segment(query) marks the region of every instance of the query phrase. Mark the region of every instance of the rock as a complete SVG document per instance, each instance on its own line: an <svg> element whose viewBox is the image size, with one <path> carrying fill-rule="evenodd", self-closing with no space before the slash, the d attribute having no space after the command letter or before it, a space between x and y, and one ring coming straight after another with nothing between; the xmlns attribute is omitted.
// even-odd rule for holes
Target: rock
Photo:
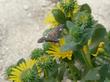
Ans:
<svg viewBox="0 0 110 82"><path fill-rule="evenodd" d="M27 9L28 11L29 7L28 5L24 5L23 7L26 11Z"/></svg>

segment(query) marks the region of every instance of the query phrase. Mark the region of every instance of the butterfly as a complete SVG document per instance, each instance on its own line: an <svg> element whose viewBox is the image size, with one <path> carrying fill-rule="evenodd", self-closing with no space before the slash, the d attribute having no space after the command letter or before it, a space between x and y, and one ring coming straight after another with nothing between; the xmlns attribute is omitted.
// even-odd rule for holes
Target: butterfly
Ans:
<svg viewBox="0 0 110 82"><path fill-rule="evenodd" d="M58 26L53 28L51 31L49 31L47 35L42 37L38 40L38 43L49 42L55 42L55 43L59 42L59 38L58 40L60 34L64 27L64 24L62 24Z"/></svg>

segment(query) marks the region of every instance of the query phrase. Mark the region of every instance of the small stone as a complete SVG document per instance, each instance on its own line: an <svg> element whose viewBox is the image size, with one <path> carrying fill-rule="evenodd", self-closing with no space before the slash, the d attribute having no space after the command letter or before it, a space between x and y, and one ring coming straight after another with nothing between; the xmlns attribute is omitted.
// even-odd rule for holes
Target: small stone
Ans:
<svg viewBox="0 0 110 82"><path fill-rule="evenodd" d="M39 27L35 28L38 30L39 30Z"/></svg>
<svg viewBox="0 0 110 82"><path fill-rule="evenodd" d="M26 11L27 9L28 11L29 7L28 5L24 5L23 7Z"/></svg>
<svg viewBox="0 0 110 82"><path fill-rule="evenodd" d="M32 13L28 13L27 15L28 17L32 17Z"/></svg>
<svg viewBox="0 0 110 82"><path fill-rule="evenodd" d="M0 59L0 63L3 63L3 59Z"/></svg>

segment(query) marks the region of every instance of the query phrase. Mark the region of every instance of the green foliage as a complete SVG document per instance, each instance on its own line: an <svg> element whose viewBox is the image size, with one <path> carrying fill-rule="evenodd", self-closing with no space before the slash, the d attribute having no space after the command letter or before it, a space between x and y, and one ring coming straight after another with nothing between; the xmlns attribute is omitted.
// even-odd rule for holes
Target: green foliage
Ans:
<svg viewBox="0 0 110 82"><path fill-rule="evenodd" d="M44 51L43 50L38 48L38 49L33 50L31 56L32 59L37 59L38 58L44 54Z"/></svg>
<svg viewBox="0 0 110 82"><path fill-rule="evenodd" d="M60 0L61 6L64 10L65 15L69 15L67 14L72 13L70 12L74 10L75 3L76 5L76 0L68 0L70 1L66 3L66 1L65 0L61 0L61 2Z"/></svg>
<svg viewBox="0 0 110 82"><path fill-rule="evenodd" d="M47 50L48 51L51 46L51 44L47 42L43 43L43 47L45 54Z"/></svg>
<svg viewBox="0 0 110 82"><path fill-rule="evenodd" d="M12 70L13 67L14 69L15 65L13 65L9 66L6 70L5 73L7 76L6 75L7 79L11 74Z"/></svg>
<svg viewBox="0 0 110 82"><path fill-rule="evenodd" d="M106 39L105 43L106 42L105 48L108 54L110 51L110 32L108 32Z"/></svg>
<svg viewBox="0 0 110 82"><path fill-rule="evenodd" d="M110 81L110 65L109 64L106 64L102 65L102 66L99 72L100 74L100 78L99 82L104 82L106 79L107 77Z"/></svg>
<svg viewBox="0 0 110 82"><path fill-rule="evenodd" d="M17 65L19 65L23 62L25 62L25 60L26 59L22 58L17 62Z"/></svg>
<svg viewBox="0 0 110 82"><path fill-rule="evenodd" d="M61 48L62 51L71 50L75 50L76 49L75 45L77 44L73 41L73 39L71 35L66 36L64 37L65 41L65 46L64 44Z"/></svg>
<svg viewBox="0 0 110 82"><path fill-rule="evenodd" d="M110 72L110 65L108 64L103 64L102 66L95 68L92 69L88 71L84 78L83 78L81 82L87 82L85 81L89 82L87 81L92 81L95 82L93 81L98 82L108 82L110 79L109 80L110 74L109 70Z"/></svg>
<svg viewBox="0 0 110 82"><path fill-rule="evenodd" d="M95 25L95 29L94 27L91 38L92 39L91 42L92 42L90 46L91 51L92 50L96 49L97 45L98 47L99 42L105 41L104 40L104 39L107 34L106 30L104 26L100 24L96 24L98 25Z"/></svg>
<svg viewBox="0 0 110 82"><path fill-rule="evenodd" d="M100 68L101 67L96 67L98 68L94 68L90 70L89 70L82 80L82 82L89 81L99 80L100 76L99 77L99 72L98 72Z"/></svg>
<svg viewBox="0 0 110 82"><path fill-rule="evenodd" d="M91 12L91 9L88 4L85 4L81 5L80 11L86 11L86 12L91 14L92 10Z"/></svg>
<svg viewBox="0 0 110 82"><path fill-rule="evenodd" d="M82 26L86 27L87 26L90 21L91 23L91 17L92 19L91 14L87 13L84 11L81 12L78 12L73 19L73 22L75 22L77 26Z"/></svg>
<svg viewBox="0 0 110 82"><path fill-rule="evenodd" d="M103 25L99 24L97 24L94 29L93 31L92 38L93 43L94 42L98 42L103 41L103 39L107 33L105 27Z"/></svg>
<svg viewBox="0 0 110 82"><path fill-rule="evenodd" d="M59 24L64 24L66 20L64 13L60 10L59 9L55 9L53 10L52 11L52 12L57 22L61 23Z"/></svg>
<svg viewBox="0 0 110 82"><path fill-rule="evenodd" d="M76 25L72 22L71 21L67 21L66 24L66 25L68 29L70 34L71 34L77 31L78 29Z"/></svg>
<svg viewBox="0 0 110 82"><path fill-rule="evenodd" d="M38 82L39 81L38 77L37 73L38 74L36 70L37 70L37 68L35 64L32 69L27 69L29 70L24 71L24 73L22 73L21 78L22 82Z"/></svg>
<svg viewBox="0 0 110 82"><path fill-rule="evenodd" d="M104 82L110 82L110 81L107 77L105 81L104 79Z"/></svg>

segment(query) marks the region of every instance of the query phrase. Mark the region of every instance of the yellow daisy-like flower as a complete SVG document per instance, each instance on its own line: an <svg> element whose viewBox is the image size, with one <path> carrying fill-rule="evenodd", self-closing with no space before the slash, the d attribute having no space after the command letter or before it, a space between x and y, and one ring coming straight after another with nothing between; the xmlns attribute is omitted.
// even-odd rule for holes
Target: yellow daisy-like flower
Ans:
<svg viewBox="0 0 110 82"><path fill-rule="evenodd" d="M60 48L60 47L64 45L65 43L64 39L62 39L64 38L60 39L59 44L52 44L52 45L49 51L48 50L48 54L51 54L49 55L56 57L54 58L59 58L63 59L66 58L70 60L71 60L72 54L73 53L72 50L65 51L61 51Z"/></svg>
<svg viewBox="0 0 110 82"><path fill-rule="evenodd" d="M22 81L21 77L22 79L22 74L26 71L30 69L32 69L33 66L36 62L36 60L28 59L30 60L28 60L24 62L23 62L14 68L12 68L12 71L10 77L9 75L9 80L16 82L22 82Z"/></svg>
<svg viewBox="0 0 110 82"><path fill-rule="evenodd" d="M55 19L51 11L50 11L44 20L44 21L45 24L49 24L51 28L52 27L55 27L59 25L59 24ZM68 12L67 17L72 17L73 14L77 13L79 9L79 5L76 3L75 2L74 9ZM62 11L64 14L64 8L60 2L58 3L57 4L53 9L58 9ZM65 0L63 1L66 5L67 4L71 3L71 0Z"/></svg>
<svg viewBox="0 0 110 82"><path fill-rule="evenodd" d="M51 27L54 27L59 25L59 24L55 19L52 13L52 11L50 11L44 20L45 25L46 24L50 24ZM62 8L60 3L56 3L58 4L53 8L55 9L59 9L63 12L64 12L63 8Z"/></svg>
<svg viewBox="0 0 110 82"><path fill-rule="evenodd" d="M45 19L44 22L46 24L50 24L51 27L54 27L59 25L59 24L55 19L52 13L50 11L49 13Z"/></svg>
<svg viewBox="0 0 110 82"><path fill-rule="evenodd" d="M59 24L55 19L52 13L52 11L50 11L44 20L45 25L46 24L50 24L51 27L54 27L59 25ZM60 2L59 1L53 9L58 9L62 11L63 13L64 11L64 10L61 6Z"/></svg>

